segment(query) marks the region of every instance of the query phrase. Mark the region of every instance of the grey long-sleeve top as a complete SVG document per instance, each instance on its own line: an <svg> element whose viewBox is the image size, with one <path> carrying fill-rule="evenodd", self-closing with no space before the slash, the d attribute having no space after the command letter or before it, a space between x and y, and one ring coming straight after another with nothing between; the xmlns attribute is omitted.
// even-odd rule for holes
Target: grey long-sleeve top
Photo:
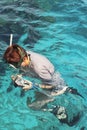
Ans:
<svg viewBox="0 0 87 130"><path fill-rule="evenodd" d="M33 52L29 51L26 53L30 54L30 56L31 62L29 66L30 70L36 73L36 75L38 75L41 79L46 80L51 80L52 78L52 76L54 72L54 67L52 63L44 56L40 54Z"/></svg>
<svg viewBox="0 0 87 130"><path fill-rule="evenodd" d="M52 77L54 73L54 67L52 63L44 56L35 52L29 51L27 51L27 54L30 55L30 59L31 59L29 66L22 68L22 71L24 71L26 75L31 76L29 77L39 78L44 81L51 81Z"/></svg>
<svg viewBox="0 0 87 130"><path fill-rule="evenodd" d="M27 51L27 54L30 55L31 62L30 63L28 67L24 67L23 70L26 71L24 72L28 74L25 74L31 77L38 78L39 78L46 84L50 84L54 86L58 86L59 87L64 86L64 82L62 78L61 77L60 73L56 72L58 73L55 73L55 69L53 65L46 57L42 55L31 51Z"/></svg>

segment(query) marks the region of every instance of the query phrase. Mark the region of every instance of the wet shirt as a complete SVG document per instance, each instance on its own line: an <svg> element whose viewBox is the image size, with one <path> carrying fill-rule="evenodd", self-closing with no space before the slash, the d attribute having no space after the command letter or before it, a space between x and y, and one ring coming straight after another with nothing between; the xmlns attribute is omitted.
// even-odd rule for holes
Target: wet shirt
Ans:
<svg viewBox="0 0 87 130"><path fill-rule="evenodd" d="M51 80L52 78L52 76L55 70L54 71L54 67L52 63L44 56L40 54L30 51L28 51L27 54L30 55L30 59L31 59L29 66L27 67L21 68L24 69L25 72L28 73L33 77L38 77L42 79L43 80Z"/></svg>
<svg viewBox="0 0 87 130"><path fill-rule="evenodd" d="M64 82L61 77L59 73L55 73L55 69L52 63L44 56L40 54L30 51L28 51L27 54L30 55L31 62L30 62L29 66L25 68L24 66L24 70L26 74L27 72L29 76L37 78L40 78L44 84L47 84L55 86L59 85L64 83Z"/></svg>
<svg viewBox="0 0 87 130"><path fill-rule="evenodd" d="M52 78L52 76L54 72L54 67L52 63L44 56L40 54L33 52L30 51L26 53L30 54L30 57L31 61L30 66L29 66L32 71L36 73L36 75L38 75L41 79L46 80L51 80Z"/></svg>

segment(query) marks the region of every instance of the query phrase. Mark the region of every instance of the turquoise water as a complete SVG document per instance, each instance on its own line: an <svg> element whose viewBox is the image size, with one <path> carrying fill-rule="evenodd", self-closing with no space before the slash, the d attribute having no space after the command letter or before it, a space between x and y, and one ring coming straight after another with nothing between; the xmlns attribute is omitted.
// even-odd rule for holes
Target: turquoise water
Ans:
<svg viewBox="0 0 87 130"><path fill-rule="evenodd" d="M0 2L0 130L87 130L87 64L87 23L87 1L85 0L28 0L22 1L24 0L4 0ZM64 94L60 96L57 96L54 102L48 104L48 108L52 105L60 105L66 107L68 115L68 121L72 120L72 117L79 113L80 113L78 120L71 125L65 123L61 123L53 114L49 112L45 112L38 110L33 110L27 106L27 99L29 96L33 96L34 92L33 90L23 93L22 93L20 88L15 88L11 82L10 76L18 72L4 63L2 57L5 50L9 45L9 36L12 32L14 36L13 42L18 44L22 46L26 49L32 50L42 54L46 56L51 60L55 67L57 71L59 71L67 84L71 87L76 88L78 91L84 98L71 94Z"/></svg>

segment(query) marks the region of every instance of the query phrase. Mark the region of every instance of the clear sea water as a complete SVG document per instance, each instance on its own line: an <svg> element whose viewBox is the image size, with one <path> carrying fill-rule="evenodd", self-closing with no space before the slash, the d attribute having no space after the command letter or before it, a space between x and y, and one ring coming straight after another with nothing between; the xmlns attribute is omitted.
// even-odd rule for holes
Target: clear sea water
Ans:
<svg viewBox="0 0 87 130"><path fill-rule="evenodd" d="M0 3L0 130L87 130L87 0L1 0ZM11 33L14 35L13 40L14 43L17 43L26 49L29 50L35 51L44 55L48 57L55 66L56 70L60 72L63 78L68 85L69 86L77 89L78 91L84 98L82 98L79 96L71 94L64 94L60 96L57 96L55 101L52 105L58 105L65 106L68 112L69 120L71 120L74 115L78 112L80 113L80 117L77 122L76 122L71 126L65 123L61 123L53 114L49 112L45 112L38 110L34 110L30 109L27 105L27 97L34 94L32 91L28 91L22 94L20 88L15 88L11 82L10 76L16 73L16 71L4 63L2 58L5 50L9 45L9 37Z"/></svg>

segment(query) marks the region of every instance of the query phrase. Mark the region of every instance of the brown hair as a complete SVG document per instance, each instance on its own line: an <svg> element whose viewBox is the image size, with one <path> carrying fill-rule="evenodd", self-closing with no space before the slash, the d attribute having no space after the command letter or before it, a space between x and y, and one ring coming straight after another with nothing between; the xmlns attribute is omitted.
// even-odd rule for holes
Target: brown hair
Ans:
<svg viewBox="0 0 87 130"><path fill-rule="evenodd" d="M16 44L13 44L13 45L7 48L4 54L4 58L6 61L7 62L14 65L14 66L18 66L20 62L21 65L21 61L22 62L24 57L27 57L27 53L26 52L23 48Z"/></svg>

